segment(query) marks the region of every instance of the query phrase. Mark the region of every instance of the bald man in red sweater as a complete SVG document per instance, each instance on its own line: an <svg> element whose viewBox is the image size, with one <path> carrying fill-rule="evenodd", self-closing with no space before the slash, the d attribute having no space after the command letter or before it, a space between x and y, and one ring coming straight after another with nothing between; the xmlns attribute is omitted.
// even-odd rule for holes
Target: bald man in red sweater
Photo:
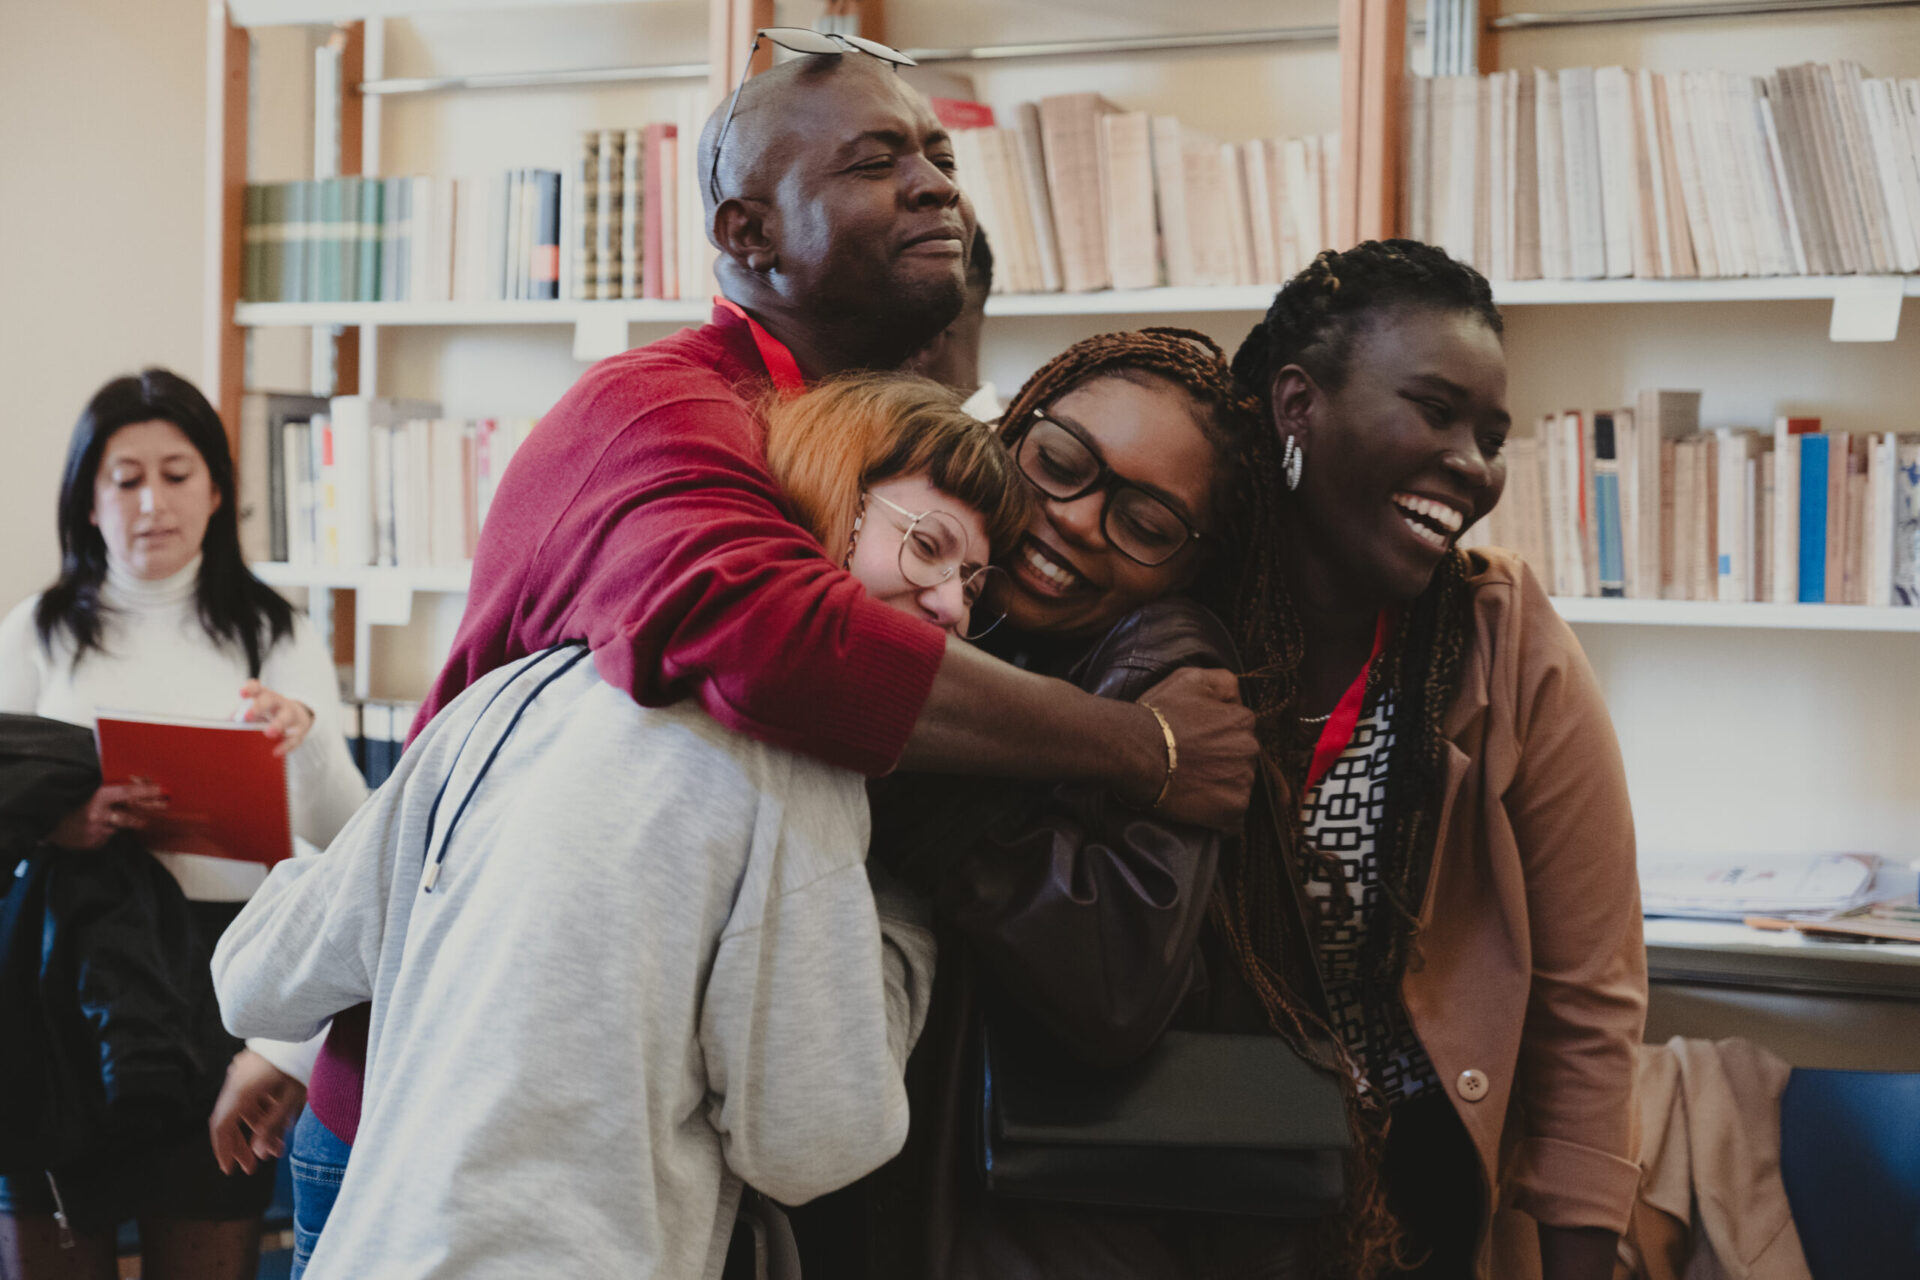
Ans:
<svg viewBox="0 0 1920 1280"><path fill-rule="evenodd" d="M515 457L494 498L476 557L467 608L448 661L414 729L486 671L565 640L586 639L603 676L649 706L691 697L727 728L874 776L896 769L1101 782L1145 805L1169 783L1160 811L1200 824L1237 827L1251 786L1255 739L1230 674L1185 669L1150 695L1178 739L1176 772L1155 716L1139 703L1108 701L998 662L922 621L877 604L794 522L767 465L757 403L842 371L895 369L953 320L962 302L975 216L955 181L952 146L924 100L879 59L852 54L795 60L747 83L715 164L723 108L703 131L700 174L715 174L705 205L723 293L708 324L596 364L549 412ZM312 1080L311 1107L330 1131L350 1143L357 1131L366 1024L364 1008L339 1017Z"/></svg>

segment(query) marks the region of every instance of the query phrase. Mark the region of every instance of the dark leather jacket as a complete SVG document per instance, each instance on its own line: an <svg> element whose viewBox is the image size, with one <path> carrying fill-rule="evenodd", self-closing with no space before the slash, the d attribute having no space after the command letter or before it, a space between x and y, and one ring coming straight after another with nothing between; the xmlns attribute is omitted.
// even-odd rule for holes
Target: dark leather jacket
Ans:
<svg viewBox="0 0 1920 1280"><path fill-rule="evenodd" d="M58 1170L125 1144L193 1130L204 1123L236 1044L220 1024L209 971L210 944L196 932L179 885L133 836L122 832L97 851L54 850L42 841L64 815L86 802L101 782L92 734L86 728L33 716L0 715L0 921L0 1174Z"/></svg>
<svg viewBox="0 0 1920 1280"><path fill-rule="evenodd" d="M1131 808L1098 786L947 779L901 779L876 792L874 857L933 892L942 950L929 1022L907 1070L914 1122L901 1157L849 1192L798 1212L795 1223L808 1276L886 1280L1033 1280L1279 1276L1288 1274L1292 1230L1269 1223L1236 1225L1217 1216L1120 1213L1012 1201L987 1195L977 1167L974 1044L983 1010L1002 1002L1051 1032L1064 1051L1092 1065L1117 1065L1146 1053L1170 1025L1265 1030L1251 998L1222 1003L1208 978L1202 935L1223 837ZM1138 609L1089 647L1014 635L994 646L1002 655L1106 697L1133 700L1179 666L1235 667L1232 640L1213 615L1184 598L1167 598Z"/></svg>

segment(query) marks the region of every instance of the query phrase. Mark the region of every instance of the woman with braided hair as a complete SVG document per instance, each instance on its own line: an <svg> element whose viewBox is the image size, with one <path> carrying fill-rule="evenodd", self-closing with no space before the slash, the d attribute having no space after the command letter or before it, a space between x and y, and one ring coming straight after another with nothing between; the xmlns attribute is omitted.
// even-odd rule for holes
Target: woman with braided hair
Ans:
<svg viewBox="0 0 1920 1280"><path fill-rule="evenodd" d="M1139 1214L1015 1199L983 1188L978 1139L980 1029L1021 1024L1091 1072L1141 1058L1173 1023L1207 1025L1210 1015L1201 945L1225 837L1157 815L1155 794L1121 796L1087 785L893 778L874 791L873 863L932 894L941 958L926 1032L908 1070L913 1119L904 1155L850 1194L799 1210L794 1220L807 1275L882 1280L995 1280L1262 1275L1294 1255L1295 1226L1264 1221L1223 1234L1214 1215ZM997 556L1009 579L1005 622L981 643L997 655L1111 698L1133 701L1178 668L1239 669L1227 629L1189 593L1225 599L1253 530L1256 497L1246 460L1261 424L1219 347L1198 332L1165 328L1097 336L1072 346L1028 380L1001 420L1001 433L1038 500L1023 535ZM1249 995L1244 1023L1260 1031L1260 1013Z"/></svg>
<svg viewBox="0 0 1920 1280"><path fill-rule="evenodd" d="M1619 751L1596 681L1575 639L1519 558L1501 550L1461 552L1457 539L1498 502L1506 475L1501 449L1509 428L1501 319L1482 276L1429 245L1392 239L1325 254L1285 286L1233 360L1236 381L1262 408L1251 466L1270 523L1251 544L1230 613L1248 675L1243 682L1287 819L1268 828L1285 850L1254 837L1223 851L1218 935L1276 1031L1299 1025L1302 983L1284 962L1291 895L1305 892L1335 1031L1365 1072L1360 1110L1387 1133L1376 1172L1399 1232L1359 1261L1363 1273L1403 1266L1431 1276L1514 1275L1514 1260L1492 1257L1489 1228L1494 1205L1506 1201L1535 1218L1546 1280L1607 1276L1637 1185L1630 1098L1646 997L1631 818Z"/></svg>

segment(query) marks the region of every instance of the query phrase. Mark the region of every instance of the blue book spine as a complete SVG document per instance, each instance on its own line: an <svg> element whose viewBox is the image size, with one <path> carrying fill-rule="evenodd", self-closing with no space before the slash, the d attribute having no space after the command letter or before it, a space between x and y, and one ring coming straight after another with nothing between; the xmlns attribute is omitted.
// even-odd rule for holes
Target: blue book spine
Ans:
<svg viewBox="0 0 1920 1280"><path fill-rule="evenodd" d="M1828 474L1828 442L1823 436L1810 434L1797 437L1801 450L1800 488L1799 601L1803 603L1826 603L1826 541Z"/></svg>
<svg viewBox="0 0 1920 1280"><path fill-rule="evenodd" d="M1600 594L1604 597L1624 597L1624 552L1621 523L1617 463L1602 459L1597 465L1594 481L1597 510L1597 541Z"/></svg>

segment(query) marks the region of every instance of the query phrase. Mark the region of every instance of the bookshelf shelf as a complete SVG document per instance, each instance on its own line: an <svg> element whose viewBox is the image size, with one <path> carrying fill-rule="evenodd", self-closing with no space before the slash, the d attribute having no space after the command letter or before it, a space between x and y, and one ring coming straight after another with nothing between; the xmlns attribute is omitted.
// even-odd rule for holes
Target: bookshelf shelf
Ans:
<svg viewBox="0 0 1920 1280"><path fill-rule="evenodd" d="M234 24L242 28L302 24L345 23L364 19L446 13L465 14L506 10L531 10L589 5L632 4L642 0L230 0L229 7Z"/></svg>
<svg viewBox="0 0 1920 1280"><path fill-rule="evenodd" d="M1553 603L1563 619L1571 623L1688 627L1717 627L1834 632L1851 631L1920 633L1920 608L1841 605L1705 602L1555 597Z"/></svg>
<svg viewBox="0 0 1920 1280"><path fill-rule="evenodd" d="M1569 623L1685 627L1717 627L1834 632L1860 631L1920 633L1920 608L1835 605L1796 605L1555 597L1552 601L1560 615ZM465 594L469 584L471 564L420 569L385 567L322 567L258 561L249 567L264 583L281 588L405 591L434 594Z"/></svg>
<svg viewBox="0 0 1920 1280"><path fill-rule="evenodd" d="M1900 279L1905 296L1920 296L1920 276L1787 276L1777 277L1652 280L1644 279L1495 281L1495 301L1504 306L1817 300L1827 301L1867 280Z"/></svg>
<svg viewBox="0 0 1920 1280"><path fill-rule="evenodd" d="M614 301L502 301L468 302L240 303L235 308L235 322L244 327L368 325L464 327L494 325L560 325L618 316L629 323L699 323L705 321L712 310L706 301L666 301L637 299Z"/></svg>
<svg viewBox="0 0 1920 1280"><path fill-rule="evenodd" d="M283 588L374 590L462 594L467 591L471 572L470 564L421 569L367 566L359 567L321 567L273 562L255 562L250 567L257 578L271 586Z"/></svg>
<svg viewBox="0 0 1920 1280"><path fill-rule="evenodd" d="M618 316L629 323L685 324L703 322L710 311L703 300L552 301L288 303L239 303L235 309L235 322L242 327L395 325L410 326L562 325ZM1608 280L1495 282L1495 298L1503 306L1635 304L1829 300L1865 277L1780 277L1695 280ZM1272 285L1211 288L1161 288L1146 290L992 296L986 314L996 317L1080 316L1116 315L1147 316L1201 312L1263 313L1276 293ZM1920 296L1920 276L1901 276L1905 296Z"/></svg>

